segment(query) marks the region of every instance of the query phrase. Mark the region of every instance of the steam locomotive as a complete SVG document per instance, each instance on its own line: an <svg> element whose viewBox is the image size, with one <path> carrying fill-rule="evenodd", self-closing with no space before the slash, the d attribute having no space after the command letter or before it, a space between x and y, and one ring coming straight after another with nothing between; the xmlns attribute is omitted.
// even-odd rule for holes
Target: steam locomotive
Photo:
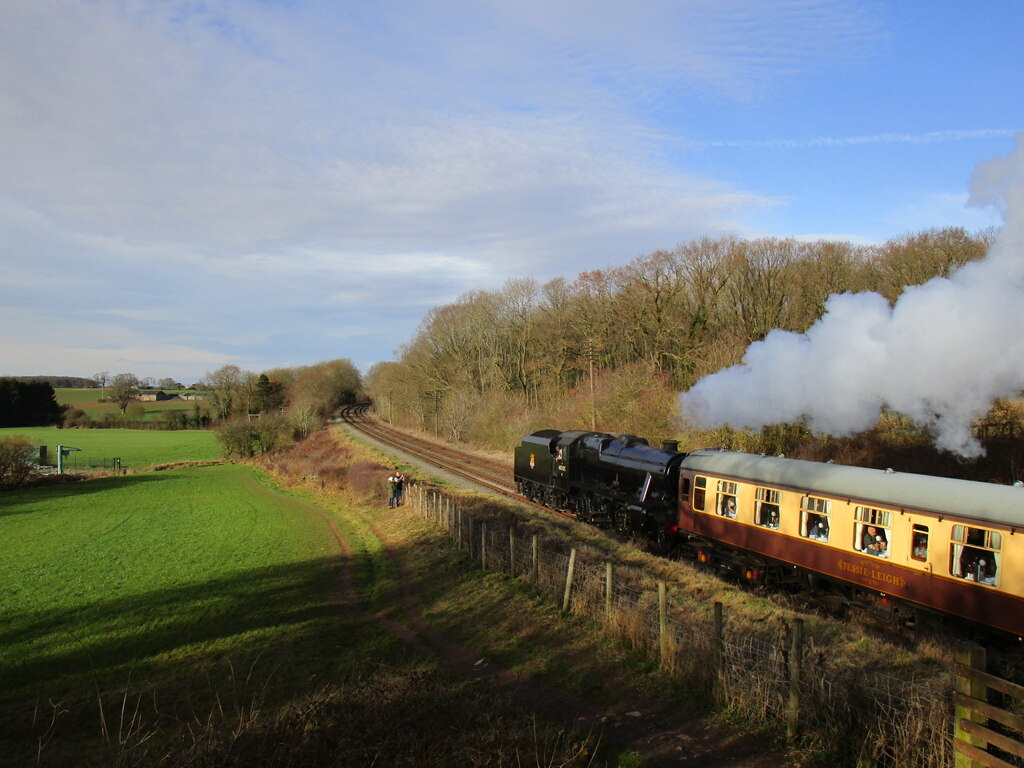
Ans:
<svg viewBox="0 0 1024 768"><path fill-rule="evenodd" d="M518 489L528 499L572 514L586 522L652 538L663 551L678 550L754 583L816 582L829 584L854 596L874 598L899 613L926 610L954 616L1020 637L1024 635L1024 488L1009 486L717 450L682 453L672 440L657 448L637 436L581 431L542 430L526 436L515 450L514 474Z"/></svg>

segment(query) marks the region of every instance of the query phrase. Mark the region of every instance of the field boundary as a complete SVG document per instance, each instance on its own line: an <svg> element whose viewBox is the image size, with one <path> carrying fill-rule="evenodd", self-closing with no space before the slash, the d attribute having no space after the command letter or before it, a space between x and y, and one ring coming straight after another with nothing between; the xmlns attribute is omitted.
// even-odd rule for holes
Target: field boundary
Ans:
<svg viewBox="0 0 1024 768"><path fill-rule="evenodd" d="M663 671L688 687L695 687L714 708L735 713L752 725L788 734L791 739L808 738L820 747L830 746L837 754L854 755L858 764L898 765L907 768L945 768L953 763L952 682L949 678L914 679L870 670L837 672L822 666L826 650L810 641L793 644L794 622L768 627L758 633L732 631L725 626L728 616L716 618L713 607L669 595L664 582L639 568L615 566L582 548L568 548L560 542L542 541L523 520L505 520L462 508L456 495L420 485L413 488L411 501L416 512L446 532L453 547L468 554L480 567L526 582L568 614L590 619L605 632L655 661Z"/></svg>

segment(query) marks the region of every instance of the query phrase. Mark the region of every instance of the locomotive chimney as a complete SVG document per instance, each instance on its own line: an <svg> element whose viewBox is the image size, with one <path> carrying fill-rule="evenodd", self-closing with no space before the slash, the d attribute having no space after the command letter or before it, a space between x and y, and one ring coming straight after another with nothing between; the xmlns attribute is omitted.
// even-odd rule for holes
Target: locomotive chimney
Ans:
<svg viewBox="0 0 1024 768"><path fill-rule="evenodd" d="M662 450L668 452L678 452L678 440L664 440L662 446Z"/></svg>

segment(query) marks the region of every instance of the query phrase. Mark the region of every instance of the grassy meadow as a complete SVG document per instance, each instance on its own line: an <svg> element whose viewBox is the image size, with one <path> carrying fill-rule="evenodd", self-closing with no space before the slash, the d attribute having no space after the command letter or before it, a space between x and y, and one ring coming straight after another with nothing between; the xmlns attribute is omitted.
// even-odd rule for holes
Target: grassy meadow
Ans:
<svg viewBox="0 0 1024 768"><path fill-rule="evenodd" d="M323 649L335 649L338 616L331 591L340 549L316 506L271 488L256 469L231 465L218 465L94 479L71 485L46 486L0 495L0 584L0 735L34 733L38 740L83 732L99 743L105 717L113 717L126 690L136 684L169 697L168 707L241 692L250 676L252 685L278 680L287 687L333 665ZM17 749L33 741L25 737L0 750L0 762L26 759ZM275 669L287 661L287 673L275 677ZM54 728L41 727L56 715Z"/></svg>
<svg viewBox="0 0 1024 768"><path fill-rule="evenodd" d="M114 402L101 402L104 390L97 388L55 388L56 401L62 405L69 405L73 408L81 409L86 412L94 419L100 419L106 414L121 416L120 408ZM178 411L185 414L192 414L194 407L194 402L179 400L167 401L139 401L145 409L143 420L148 421L153 421L162 419L167 411ZM172 394L172 390L167 393Z"/></svg>
<svg viewBox="0 0 1024 768"><path fill-rule="evenodd" d="M93 459L120 457L122 468L140 469L160 464L187 461L208 461L220 458L220 448L214 432L202 430L175 430L81 429L66 430L55 427L0 428L0 438L19 436L26 436L34 445L47 445L49 462L56 464L56 445L60 444L82 449L71 456L81 462Z"/></svg>
<svg viewBox="0 0 1024 768"><path fill-rule="evenodd" d="M434 603L454 631L464 619L468 638L479 617L446 597L458 584L476 608L486 602L491 616L503 615L515 599L514 617L529 614L530 635L536 638L542 623L554 635L535 644L579 651L554 607L538 611L532 597L455 559L442 535L424 520L384 506L375 481L387 474L387 466L362 458L344 476L346 484L366 481L367 489L317 491L293 485L284 490L261 469L229 464L184 467L41 486L0 494L0 760L0 766L250 766L315 765L330 766L565 765L602 765L560 728L553 730L471 675L461 676L439 666L426 629L415 630L420 603L409 601L411 591ZM330 454L347 463L345 452L331 443Z"/></svg>

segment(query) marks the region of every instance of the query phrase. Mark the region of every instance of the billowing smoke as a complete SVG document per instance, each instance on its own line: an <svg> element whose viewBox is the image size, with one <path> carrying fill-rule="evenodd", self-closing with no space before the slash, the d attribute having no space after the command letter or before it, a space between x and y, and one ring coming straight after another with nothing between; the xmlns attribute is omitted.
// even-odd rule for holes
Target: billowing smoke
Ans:
<svg viewBox="0 0 1024 768"><path fill-rule="evenodd" d="M804 334L776 331L747 348L742 363L705 377L680 397L686 416L705 427L727 424L754 427L806 418L812 430L845 436L874 426L884 405L936 429L938 446L968 457L981 454L981 447L970 431L971 423L986 413L996 398L1016 396L1024 387L1024 134L1019 134L1015 152L979 165L972 178L972 203L997 205L1005 223L985 260L967 264L952 275L906 289L892 308L881 295L870 293L833 295L826 303L824 316Z"/></svg>

